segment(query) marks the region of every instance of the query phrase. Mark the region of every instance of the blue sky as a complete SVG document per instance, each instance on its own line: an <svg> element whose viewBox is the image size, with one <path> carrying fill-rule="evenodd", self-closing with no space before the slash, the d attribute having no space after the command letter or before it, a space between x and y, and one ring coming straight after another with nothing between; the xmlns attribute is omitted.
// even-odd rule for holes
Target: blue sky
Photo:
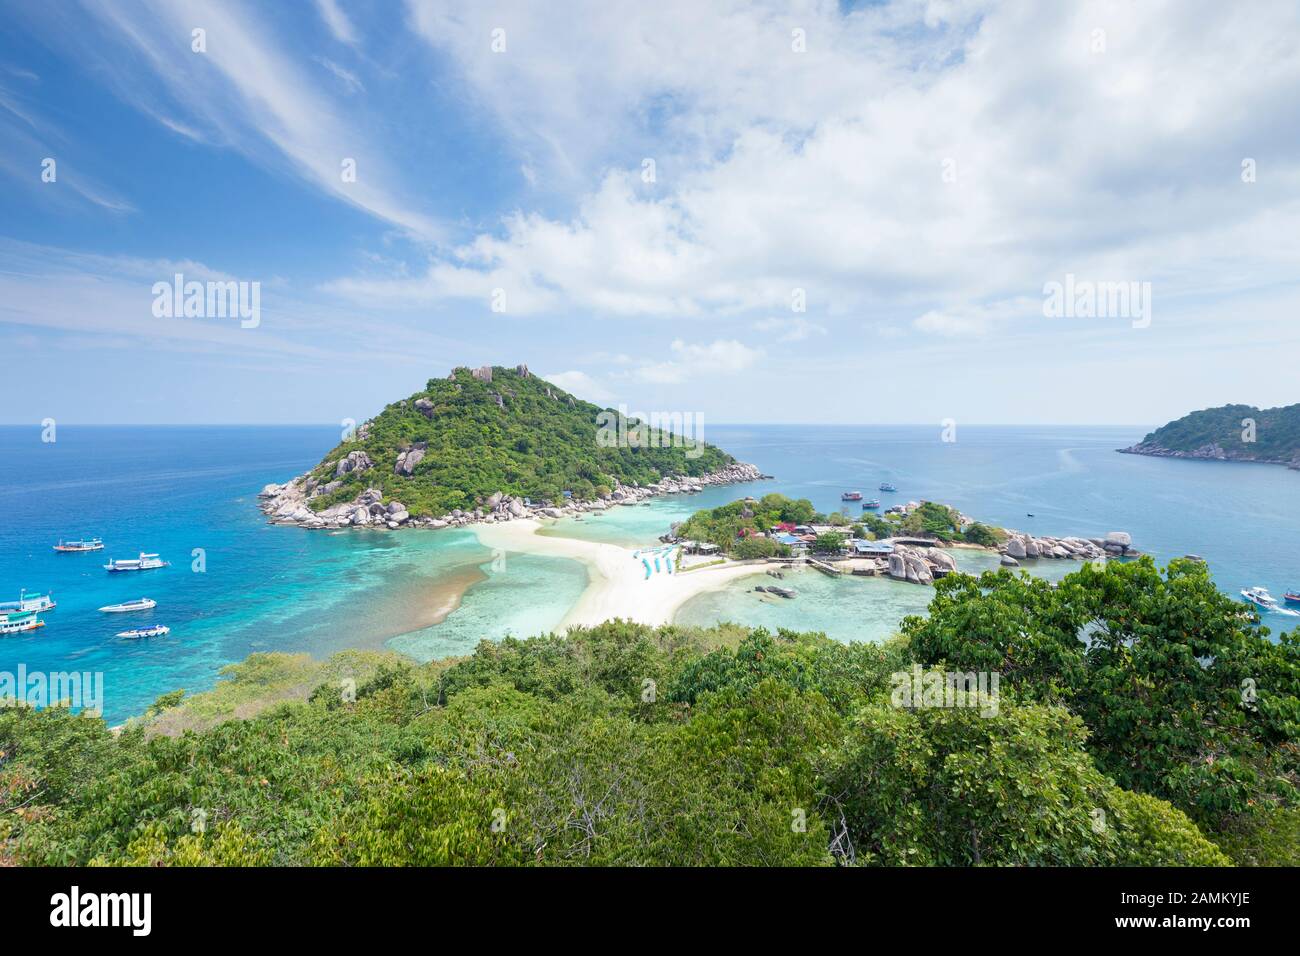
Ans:
<svg viewBox="0 0 1300 956"><path fill-rule="evenodd" d="M139 0L4 5L0 52L0 346L10 360L0 385L0 421L257 423L361 420L455 365L524 363L586 399L648 411L692 411L711 421L1155 423L1232 400L1267 406L1295 402L1300 221L1300 12L1293 3L1258 3L1247 18L1216 2L1029 4L944 0L867 3L497 3ZM223 317L156 317L152 287L180 272L189 280L259 283L262 313L255 329ZM1149 322L1129 315L1045 317L1043 288L1072 274L1083 282L1150 283Z"/></svg>

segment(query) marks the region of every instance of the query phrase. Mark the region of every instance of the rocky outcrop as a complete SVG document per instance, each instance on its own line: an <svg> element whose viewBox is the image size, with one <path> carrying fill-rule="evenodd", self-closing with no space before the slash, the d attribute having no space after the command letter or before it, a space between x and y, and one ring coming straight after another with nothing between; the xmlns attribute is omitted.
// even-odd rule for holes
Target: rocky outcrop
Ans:
<svg viewBox="0 0 1300 956"><path fill-rule="evenodd" d="M394 468L395 474L411 476L416 466L424 457L427 442L416 442L409 448L399 453Z"/></svg>
<svg viewBox="0 0 1300 956"><path fill-rule="evenodd" d="M283 485L267 484L259 493L260 507L272 523L315 529L338 529L354 527L386 527L392 530L411 528L437 529L527 518L556 519L623 505L634 505L651 496L700 492L706 487L770 478L751 464L735 463L715 473L701 476L671 476L646 486L616 486L608 496L587 501L533 502L498 491L483 498L473 510L456 509L442 516L412 514L400 501L384 502L382 490L369 487L350 502L339 503L317 511L310 507L308 501L331 494L343 484L337 480L319 486L304 475ZM410 475L425 453L426 443L420 442L399 454L393 470L400 475ZM352 452L335 467L337 475L374 466L364 452ZM348 462L352 463L341 473L337 469Z"/></svg>
<svg viewBox="0 0 1300 956"><path fill-rule="evenodd" d="M1006 528L1007 539L1001 548L1001 553L1018 565L1021 560L1036 558L1063 560L1096 560L1110 554L1131 554L1131 536L1125 532L1112 532L1103 539L1087 539L1076 537L1064 537L1036 536Z"/></svg>
<svg viewBox="0 0 1300 956"><path fill-rule="evenodd" d="M1147 456L1196 460L1228 461L1286 465L1288 468L1300 470L1300 451L1289 457L1275 457L1261 456L1245 443L1239 448L1225 447L1217 442L1209 442L1191 450L1170 449L1155 442L1144 441L1128 447L1116 450L1121 453Z"/></svg>
<svg viewBox="0 0 1300 956"><path fill-rule="evenodd" d="M373 467L373 463L365 451L351 451L347 456L338 461L334 471L336 478L347 474L363 472Z"/></svg>
<svg viewBox="0 0 1300 956"><path fill-rule="evenodd" d="M935 579L957 571L956 561L950 554L936 547L926 548L895 544L893 552L889 556L885 573L892 578L925 585L932 584Z"/></svg>

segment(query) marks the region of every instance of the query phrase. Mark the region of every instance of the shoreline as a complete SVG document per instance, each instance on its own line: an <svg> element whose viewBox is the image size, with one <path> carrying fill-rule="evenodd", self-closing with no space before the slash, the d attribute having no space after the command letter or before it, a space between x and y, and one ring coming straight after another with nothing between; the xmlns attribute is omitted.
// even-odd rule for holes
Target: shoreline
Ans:
<svg viewBox="0 0 1300 956"><path fill-rule="evenodd" d="M652 484L641 486L616 485L608 495L588 500L566 499L558 503L536 503L499 491L479 500L473 510L456 509L442 516L411 514L399 500L384 501L384 494L379 488L367 488L349 502L314 511L308 503L323 491L303 474L282 485L268 484L258 494L258 507L267 516L269 524L330 531L351 528L423 529L432 530L525 519L566 517L623 505L634 505L649 498L669 494L698 493L709 487L744 483L772 478L752 464L736 461L720 470L699 476L667 476Z"/></svg>
<svg viewBox="0 0 1300 956"><path fill-rule="evenodd" d="M538 533L547 526L537 519L518 519L508 523L476 525L473 530L482 545L505 553L506 573L509 574L509 556L512 552L577 560L587 569L588 585L578 600L561 621L559 630L575 626L594 626L610 619L621 618L649 625L669 624L681 606L696 595L721 588L739 578L764 574L768 568L781 566L776 562L718 564L687 571L653 574L647 579L636 550L610 544Z"/></svg>
<svg viewBox="0 0 1300 956"><path fill-rule="evenodd" d="M1167 448L1163 446L1139 443L1129 447L1116 449L1118 453L1138 456L1198 461L1280 465L1292 470L1300 471L1300 453L1292 459L1249 457L1239 453L1226 451L1220 446L1216 444L1205 446L1192 451L1184 451Z"/></svg>

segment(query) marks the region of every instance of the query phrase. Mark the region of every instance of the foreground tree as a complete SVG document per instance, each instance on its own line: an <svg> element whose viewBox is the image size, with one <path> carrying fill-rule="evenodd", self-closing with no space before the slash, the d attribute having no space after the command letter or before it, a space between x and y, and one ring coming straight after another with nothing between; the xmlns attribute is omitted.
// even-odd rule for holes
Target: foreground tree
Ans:
<svg viewBox="0 0 1300 956"><path fill-rule="evenodd" d="M1123 787L1166 799L1216 831L1237 815L1257 812L1261 806L1297 806L1300 776L1300 646L1292 634L1273 642L1252 611L1218 591L1201 562L1174 561L1163 576L1148 557L1133 563L1086 566L1056 585L1003 571L975 577L953 575L938 582L928 619L908 618L902 623L913 653L921 661L960 670L998 671L1021 699L1064 704L1083 719L1089 731L1088 747L1101 769Z"/></svg>

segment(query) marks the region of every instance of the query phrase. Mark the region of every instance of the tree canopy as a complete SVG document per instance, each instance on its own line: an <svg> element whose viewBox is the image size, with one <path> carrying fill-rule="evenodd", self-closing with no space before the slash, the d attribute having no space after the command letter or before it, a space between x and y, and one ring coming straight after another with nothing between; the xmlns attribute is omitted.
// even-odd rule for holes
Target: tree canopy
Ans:
<svg viewBox="0 0 1300 956"><path fill-rule="evenodd" d="M526 371L493 366L491 381L482 380L466 369L456 369L449 378L430 379L423 391L390 405L327 454L308 475L322 487L337 480L338 486L309 500L315 510L351 500L368 487L378 487L388 499L401 501L413 515L439 516L457 508L468 510L495 492L556 502L568 491L581 500L605 493L616 483L645 485L670 475L701 476L721 469L736 459L710 444L688 447L678 438L633 419L624 419L624 431L636 434L635 440L599 441L601 424L617 420L618 413L583 401ZM337 474L339 461L354 452L363 452L373 467ZM399 455L415 448L423 453L409 475L394 471Z"/></svg>
<svg viewBox="0 0 1300 956"><path fill-rule="evenodd" d="M927 618L908 618L901 637L883 644L841 644L820 635L735 627L651 627L618 621L557 635L481 643L471 657L416 666L399 659L348 658L323 664L317 689L291 701L270 677L260 712L247 695L257 676L283 672L300 682L306 664L260 654L210 694L247 718L210 720L220 709L205 696L160 698L157 710L114 734L97 717L15 707L0 709L0 855L27 864L966 865L1175 865L1295 862L1299 647L1289 636L1274 644L1242 607L1215 592L1200 565L1177 561L1165 575L1147 560L1069 574L1058 587L1005 572L942 578ZM996 708L899 704L893 689L901 676L924 668L1001 674Z"/></svg>

